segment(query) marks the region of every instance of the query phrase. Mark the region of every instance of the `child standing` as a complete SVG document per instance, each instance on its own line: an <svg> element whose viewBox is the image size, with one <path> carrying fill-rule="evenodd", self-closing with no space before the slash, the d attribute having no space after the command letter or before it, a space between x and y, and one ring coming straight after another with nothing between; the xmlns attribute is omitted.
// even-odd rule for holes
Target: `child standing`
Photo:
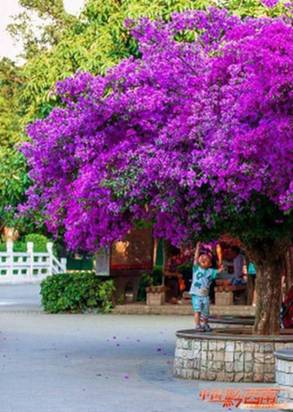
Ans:
<svg viewBox="0 0 293 412"><path fill-rule="evenodd" d="M219 271L219 270L212 268L212 256L207 253L200 253L200 242L198 242L196 246L194 257L192 282L190 290L190 294L192 295L192 304L194 315L195 327L196 331L205 332L209 332L212 330L208 324L209 308L209 289L212 282L216 277Z"/></svg>

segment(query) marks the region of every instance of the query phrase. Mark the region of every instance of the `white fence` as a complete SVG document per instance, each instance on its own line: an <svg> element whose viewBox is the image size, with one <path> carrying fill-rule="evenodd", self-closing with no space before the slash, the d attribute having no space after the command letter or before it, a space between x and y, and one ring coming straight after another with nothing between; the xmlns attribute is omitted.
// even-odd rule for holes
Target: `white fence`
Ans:
<svg viewBox="0 0 293 412"><path fill-rule="evenodd" d="M64 273L66 270L66 260L64 257L60 261L53 255L53 243L47 243L47 252L39 253L34 251L32 242L27 243L27 252L13 252L13 241L7 241L6 246L6 252L0 252L0 284L9 283L30 283L39 282L48 276L60 273Z"/></svg>

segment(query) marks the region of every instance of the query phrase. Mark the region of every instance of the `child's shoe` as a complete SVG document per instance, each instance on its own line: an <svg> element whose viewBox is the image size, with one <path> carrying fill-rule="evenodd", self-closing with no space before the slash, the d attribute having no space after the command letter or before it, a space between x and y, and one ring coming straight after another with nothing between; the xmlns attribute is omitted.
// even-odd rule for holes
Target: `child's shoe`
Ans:
<svg viewBox="0 0 293 412"><path fill-rule="evenodd" d="M203 326L204 332L212 332L212 329L208 323L207 323Z"/></svg>
<svg viewBox="0 0 293 412"><path fill-rule="evenodd" d="M205 332L205 330L203 326L199 325L198 325L196 326L195 327L195 332Z"/></svg>

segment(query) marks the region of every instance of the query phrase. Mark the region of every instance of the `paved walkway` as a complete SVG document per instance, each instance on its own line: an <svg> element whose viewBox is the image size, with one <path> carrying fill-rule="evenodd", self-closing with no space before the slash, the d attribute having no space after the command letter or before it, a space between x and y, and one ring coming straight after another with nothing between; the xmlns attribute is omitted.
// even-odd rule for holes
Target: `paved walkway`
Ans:
<svg viewBox="0 0 293 412"><path fill-rule="evenodd" d="M42 311L41 304L41 297L39 293L40 289L40 284L31 284L9 285L5 285L0 285L0 312L25 311L25 312L32 311Z"/></svg>
<svg viewBox="0 0 293 412"><path fill-rule="evenodd" d="M26 295L17 288L13 298L13 288L10 292L0 286L0 302L14 301L13 305L3 305L0 314L0 412L169 412L208 411L213 412L224 411L221 406L205 403L199 400L199 391L206 388L217 387L224 388L224 384L180 380L172 378L172 366L176 330L190 327L193 321L189 317L117 315L48 315L38 311L37 288L32 288ZM20 303L19 310L16 302ZM27 303L28 310L24 311ZM20 296L16 296L18 289Z"/></svg>

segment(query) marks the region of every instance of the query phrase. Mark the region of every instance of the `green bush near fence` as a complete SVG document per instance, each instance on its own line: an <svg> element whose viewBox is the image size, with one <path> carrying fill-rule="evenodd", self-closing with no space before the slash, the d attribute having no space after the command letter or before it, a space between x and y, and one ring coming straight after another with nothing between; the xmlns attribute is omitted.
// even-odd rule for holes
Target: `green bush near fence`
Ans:
<svg viewBox="0 0 293 412"><path fill-rule="evenodd" d="M33 248L34 252L39 253L46 253L47 251L47 243L51 241L50 239L43 235L35 233L34 233L26 235L22 240L20 240L13 242L13 251L16 252L26 252L27 250L27 242L32 242L33 244ZM6 242L0 242L0 252L5 252L7 251L6 246ZM53 246L53 250L56 255L56 249L54 244Z"/></svg>
<svg viewBox="0 0 293 412"><path fill-rule="evenodd" d="M26 235L24 240L25 244L28 242L32 242L34 246L33 247L34 252L47 252L47 243L51 241L45 236L40 234L33 233L31 234Z"/></svg>
<svg viewBox="0 0 293 412"><path fill-rule="evenodd" d="M98 310L104 313L110 312L112 308L112 300L114 289L113 280L108 280L106 281L96 276L95 272L85 273L78 272L80 273L66 273L50 276L41 282L41 288L42 304L46 312L53 313L65 312L80 313L90 310Z"/></svg>

